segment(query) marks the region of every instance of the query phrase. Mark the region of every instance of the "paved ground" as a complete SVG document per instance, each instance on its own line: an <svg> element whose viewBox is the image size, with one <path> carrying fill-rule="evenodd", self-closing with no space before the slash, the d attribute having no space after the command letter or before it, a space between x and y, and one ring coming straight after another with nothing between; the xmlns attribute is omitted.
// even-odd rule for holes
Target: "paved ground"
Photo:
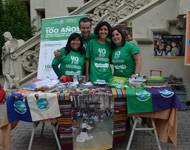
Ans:
<svg viewBox="0 0 190 150"><path fill-rule="evenodd" d="M190 110L186 111L179 111L178 114L178 140L177 147L172 146L174 145L166 144L162 144L162 146L163 150L189 150L190 148ZM27 150L28 145L29 143L32 126L32 124L24 122L20 122L16 128L12 131L12 142L13 150ZM49 125L45 126L45 130L43 135L41 137L40 133L41 125L40 125L37 130L35 134L34 144L33 142L32 150L57 150L56 142L53 136L52 130L51 129ZM131 150L157 150L157 145L156 147L154 136L150 136L152 135L146 131L141 132L143 131L137 131L134 137L132 144ZM123 150L125 149L125 145L119 145L121 146L115 149L119 150Z"/></svg>

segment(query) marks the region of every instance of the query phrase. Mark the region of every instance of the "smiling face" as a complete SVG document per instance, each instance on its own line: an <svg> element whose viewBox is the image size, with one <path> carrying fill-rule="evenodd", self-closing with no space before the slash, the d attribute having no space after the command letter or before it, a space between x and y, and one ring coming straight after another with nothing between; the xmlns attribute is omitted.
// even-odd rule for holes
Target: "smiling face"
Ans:
<svg viewBox="0 0 190 150"><path fill-rule="evenodd" d="M79 49L81 43L79 38L78 37L76 38L72 40L71 39L70 45L72 49L77 50Z"/></svg>
<svg viewBox="0 0 190 150"><path fill-rule="evenodd" d="M99 32L99 38L102 39L106 39L108 37L109 31L107 26L105 25L104 25L100 27Z"/></svg>
<svg viewBox="0 0 190 150"><path fill-rule="evenodd" d="M81 22L79 27L81 32L82 37L85 39L87 39L91 31L91 22Z"/></svg>
<svg viewBox="0 0 190 150"><path fill-rule="evenodd" d="M166 51L171 51L171 46L169 45L166 46Z"/></svg>
<svg viewBox="0 0 190 150"><path fill-rule="evenodd" d="M112 33L112 40L115 45L121 45L122 41L122 35L116 30L115 29Z"/></svg>

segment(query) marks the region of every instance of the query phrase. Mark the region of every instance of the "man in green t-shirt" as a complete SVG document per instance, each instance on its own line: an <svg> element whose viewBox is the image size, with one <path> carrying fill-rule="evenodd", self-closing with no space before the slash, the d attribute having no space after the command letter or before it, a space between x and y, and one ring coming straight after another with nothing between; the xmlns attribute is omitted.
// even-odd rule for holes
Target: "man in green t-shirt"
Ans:
<svg viewBox="0 0 190 150"><path fill-rule="evenodd" d="M88 45L90 40L95 38L95 36L92 32L91 34L92 26L92 19L91 19L87 17L83 17L85 18L81 18L79 22L79 28L81 32L81 34L83 41L83 45L86 49Z"/></svg>

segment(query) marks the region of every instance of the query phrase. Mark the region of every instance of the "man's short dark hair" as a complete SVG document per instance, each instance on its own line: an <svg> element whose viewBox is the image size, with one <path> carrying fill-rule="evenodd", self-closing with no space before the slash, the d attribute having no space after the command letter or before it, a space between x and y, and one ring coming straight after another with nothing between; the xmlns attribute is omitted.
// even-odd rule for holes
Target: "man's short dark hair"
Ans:
<svg viewBox="0 0 190 150"><path fill-rule="evenodd" d="M79 26L80 28L80 23L83 22L90 22L91 25L92 23L92 19L91 19L87 17L84 17L80 19L79 22Z"/></svg>

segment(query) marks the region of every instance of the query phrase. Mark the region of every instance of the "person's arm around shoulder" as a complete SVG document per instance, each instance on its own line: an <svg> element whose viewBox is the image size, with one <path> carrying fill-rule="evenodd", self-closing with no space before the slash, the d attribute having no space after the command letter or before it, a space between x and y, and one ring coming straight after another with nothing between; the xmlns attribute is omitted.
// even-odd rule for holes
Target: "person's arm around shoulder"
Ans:
<svg viewBox="0 0 190 150"><path fill-rule="evenodd" d="M62 48L60 49L58 49L54 51L54 57L59 57L60 56L64 53L64 49Z"/></svg>
<svg viewBox="0 0 190 150"><path fill-rule="evenodd" d="M54 57L59 57L61 55L61 51L58 49L54 51Z"/></svg>

